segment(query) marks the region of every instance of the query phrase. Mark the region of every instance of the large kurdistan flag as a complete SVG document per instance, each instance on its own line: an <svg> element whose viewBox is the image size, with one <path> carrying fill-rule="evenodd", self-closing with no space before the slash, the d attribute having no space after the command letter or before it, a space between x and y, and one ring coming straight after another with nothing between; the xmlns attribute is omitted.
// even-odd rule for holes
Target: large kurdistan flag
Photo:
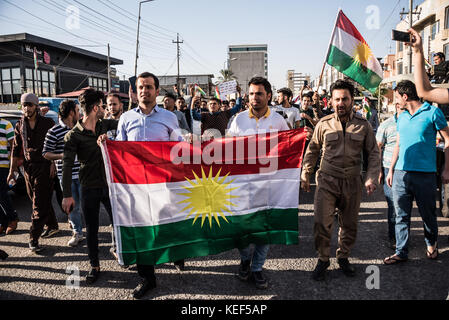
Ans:
<svg viewBox="0 0 449 320"><path fill-rule="evenodd" d="M128 265L136 263L147 264L157 264L175 261L185 258L212 255L232 249L245 247L251 243L264 244L296 244L298 240L298 204L300 169L305 139L305 132L301 129L240 137L222 138L203 143L171 142L129 142L107 141L103 151L111 201L119 262Z"/></svg>
<svg viewBox="0 0 449 320"><path fill-rule="evenodd" d="M326 62L335 68L340 72L349 77L373 93L374 93L382 80L383 74L381 65L360 33L342 11L341 9L338 14L336 24L331 39L331 41L327 56Z"/></svg>

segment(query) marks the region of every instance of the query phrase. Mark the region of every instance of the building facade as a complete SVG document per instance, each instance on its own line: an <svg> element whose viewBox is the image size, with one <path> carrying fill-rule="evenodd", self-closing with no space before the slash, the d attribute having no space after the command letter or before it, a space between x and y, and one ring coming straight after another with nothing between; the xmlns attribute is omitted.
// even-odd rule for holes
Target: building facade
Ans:
<svg viewBox="0 0 449 320"><path fill-rule="evenodd" d="M21 93L32 92L41 97L53 97L59 94L78 90L84 87L90 86L103 91L108 91L107 56L29 34L23 33L19 34L5 35L0 36L0 103L19 103ZM114 58L110 58L110 65L121 65L124 61Z"/></svg>
<svg viewBox="0 0 449 320"><path fill-rule="evenodd" d="M215 76L212 74L200 74L196 75L180 75L179 78L180 87L186 95L190 95L190 92L188 92L188 86L191 84L200 86L203 91L209 96L213 96L213 94L215 87L213 84L212 80ZM164 95L167 91L168 92L174 93L174 87L177 83L177 75L169 75L165 76L158 76L160 84L160 95Z"/></svg>
<svg viewBox="0 0 449 320"><path fill-rule="evenodd" d="M417 10L420 14L414 16L412 27L421 35L423 42L424 55L429 64L433 65L433 54L437 52L443 52L446 56L446 60L449 60L449 0L427 0L418 6ZM395 64L395 68L393 76L409 74L409 53L408 48L404 46L403 42L398 41L396 45ZM409 27L408 16L396 26L396 30L406 31Z"/></svg>
<svg viewBox="0 0 449 320"><path fill-rule="evenodd" d="M259 45L232 45L228 46L228 69L231 70L242 88L242 92L248 92L248 87L247 85L250 79L256 76L260 76L268 78L268 46L265 44Z"/></svg>
<svg viewBox="0 0 449 320"><path fill-rule="evenodd" d="M311 85L310 80L310 76L309 74L297 73L293 70L288 70L287 73L287 87L291 90L292 90L294 96L298 96L300 92L302 87L307 83L307 85Z"/></svg>

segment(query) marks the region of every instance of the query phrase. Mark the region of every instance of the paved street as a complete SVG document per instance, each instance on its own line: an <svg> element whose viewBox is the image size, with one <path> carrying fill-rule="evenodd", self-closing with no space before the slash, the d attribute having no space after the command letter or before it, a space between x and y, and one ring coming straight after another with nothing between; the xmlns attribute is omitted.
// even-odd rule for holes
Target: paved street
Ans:
<svg viewBox="0 0 449 320"><path fill-rule="evenodd" d="M264 269L269 280L269 289L260 291L250 284L240 282L235 275L239 261L238 251L234 250L213 256L188 259L186 271L180 273L170 264L159 265L156 270L158 288L146 295L146 299L239 299L263 300L267 299L308 300L355 299L369 300L426 299L443 300L447 298L449 289L449 219L439 217L439 239L440 257L436 262L426 259L422 223L415 208L411 227L412 233L409 262L394 266L384 266L381 259L393 253L387 246L385 210L386 206L382 193L378 191L372 198L364 195L360 216L358 239L351 258L357 269L356 278L347 278L338 269L335 259L331 259L331 264L326 281L317 283L310 278L316 262L312 233L313 219L313 195L301 193L301 202L299 216L299 244L290 246L275 245L271 247ZM66 245L71 233L65 216L58 208L57 215L62 231L54 238L40 240L45 249L40 255L30 253L28 249L28 231L30 224L30 203L25 196L14 196L13 200L21 218L18 231L12 235L0 237L0 247L10 254L8 259L0 262L0 300L11 299L112 300L132 299L132 289L139 283L135 267L124 270L117 264L109 252L110 234L111 229L106 213L102 211L100 234L100 256L102 271L101 277L93 286L87 286L83 279L89 269L86 242L74 249ZM80 272L81 279L78 289L73 288L75 278L70 274L78 268ZM335 227L332 249L335 253L337 231Z"/></svg>

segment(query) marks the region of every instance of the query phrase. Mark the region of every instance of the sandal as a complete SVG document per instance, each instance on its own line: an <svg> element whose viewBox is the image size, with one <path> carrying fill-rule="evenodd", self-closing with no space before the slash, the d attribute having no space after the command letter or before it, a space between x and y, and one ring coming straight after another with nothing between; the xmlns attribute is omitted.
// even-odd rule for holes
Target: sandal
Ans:
<svg viewBox="0 0 449 320"><path fill-rule="evenodd" d="M427 249L426 255L428 259L435 260L437 259L439 254L438 248L439 247L435 246L435 249L431 252Z"/></svg>
<svg viewBox="0 0 449 320"><path fill-rule="evenodd" d="M400 258L397 254L390 256L384 259L384 264L389 265L397 264L403 262L405 262L409 259L405 258L406 259Z"/></svg>

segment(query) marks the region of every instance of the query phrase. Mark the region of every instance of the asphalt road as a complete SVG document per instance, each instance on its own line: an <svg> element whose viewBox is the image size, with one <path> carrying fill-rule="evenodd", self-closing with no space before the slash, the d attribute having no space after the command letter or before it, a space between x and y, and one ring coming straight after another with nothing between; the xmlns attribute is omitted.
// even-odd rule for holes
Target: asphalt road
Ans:
<svg viewBox="0 0 449 320"><path fill-rule="evenodd" d="M439 217L439 242L440 258L435 261L426 259L422 223L416 208L413 212L409 261L400 265L390 266L383 265L382 259L394 252L387 247L386 206L382 191L377 191L372 197L364 196L360 211L358 239L350 257L358 272L354 278L348 278L339 270L335 258L331 259L331 266L324 282L316 282L310 278L316 263L316 256L312 234L313 218L313 193L300 193L299 228L299 245L272 245L264 269L270 284L268 290L258 290L252 284L239 281L235 275L239 262L239 255L236 249L213 256L187 259L185 272L178 272L171 263L160 265L156 267L157 287L146 295L145 299L165 300L178 299L195 300L199 299L260 300L404 300L447 300L449 289L449 219ZM53 238L40 240L40 244L46 249L40 254L29 253L28 244L31 206L27 197L13 195L13 201L20 217L19 228L14 234L0 237L0 248L9 253L9 259L0 262L0 300L13 299L102 300L123 300L132 299L132 289L140 282L135 267L122 269L109 252L111 238L109 222L106 213L102 211L99 236L100 242L101 277L95 284L88 286L83 279L89 270L86 242L75 248L68 247L67 243L71 234L66 217L55 204L61 232ZM332 242L332 253L336 250L338 228L335 226ZM80 275L78 283L77 271Z"/></svg>

